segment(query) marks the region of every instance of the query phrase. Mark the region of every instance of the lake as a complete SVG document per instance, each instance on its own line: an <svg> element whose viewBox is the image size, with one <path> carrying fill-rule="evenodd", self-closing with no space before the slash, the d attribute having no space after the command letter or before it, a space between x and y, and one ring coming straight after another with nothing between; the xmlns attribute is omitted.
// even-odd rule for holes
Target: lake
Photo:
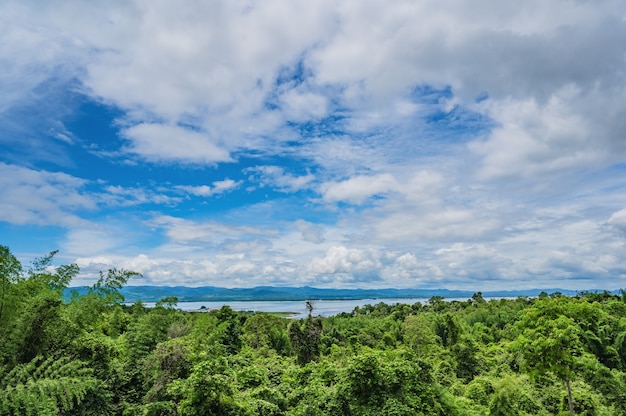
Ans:
<svg viewBox="0 0 626 416"><path fill-rule="evenodd" d="M289 312L294 313L294 318L301 318L306 317L307 313L305 301L202 301L198 302L178 302L177 308L186 311L200 311L203 305L206 309L218 309L225 305L230 306L233 310L238 311L273 312ZM344 312L352 312L356 306L362 307L367 304L375 305L381 302L389 305L398 304L405 304L412 305L417 302L426 304L429 299L421 298L398 298L388 299L381 298L377 299L345 300L317 300L313 301L314 306L313 315L332 316ZM445 301L466 301L466 298L446 298ZM144 305L148 307L153 307L155 302L145 302Z"/></svg>

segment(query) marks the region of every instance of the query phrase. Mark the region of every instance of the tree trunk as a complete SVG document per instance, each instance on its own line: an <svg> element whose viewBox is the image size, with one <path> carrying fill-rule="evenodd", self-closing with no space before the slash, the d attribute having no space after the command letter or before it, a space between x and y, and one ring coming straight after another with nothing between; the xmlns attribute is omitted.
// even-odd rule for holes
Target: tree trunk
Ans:
<svg viewBox="0 0 626 416"><path fill-rule="evenodd" d="M574 415L574 406L571 388L569 376L565 379L568 393L568 399L570 414L573 415Z"/></svg>

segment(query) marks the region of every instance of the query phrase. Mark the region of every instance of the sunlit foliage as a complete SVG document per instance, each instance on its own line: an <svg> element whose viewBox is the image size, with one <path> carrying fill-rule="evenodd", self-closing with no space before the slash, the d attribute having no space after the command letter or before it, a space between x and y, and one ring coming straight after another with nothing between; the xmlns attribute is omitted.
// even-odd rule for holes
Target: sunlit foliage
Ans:
<svg viewBox="0 0 626 416"><path fill-rule="evenodd" d="M119 290L135 272L114 269L101 273L97 283L79 294L67 292L72 278L81 273L76 265L53 266L55 251L24 268L6 246L0 246L0 415L458 415L621 415L626 414L626 294L582 293L574 297L546 293L536 298L485 300L479 291L465 302L448 302L439 297L411 305L366 305L333 317L318 317L311 302L308 316L300 320L264 313L239 313L228 307L204 312L184 312L177 309L177 298L165 298L149 309L140 302L127 306Z"/></svg>

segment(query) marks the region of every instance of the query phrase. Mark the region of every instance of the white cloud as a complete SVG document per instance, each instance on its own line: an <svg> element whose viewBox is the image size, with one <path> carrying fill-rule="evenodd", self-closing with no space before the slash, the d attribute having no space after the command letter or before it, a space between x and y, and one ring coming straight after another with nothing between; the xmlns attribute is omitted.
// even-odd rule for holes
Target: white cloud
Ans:
<svg viewBox="0 0 626 416"><path fill-rule="evenodd" d="M76 262L81 269L81 280L72 284L92 284L98 276L98 272L112 267L139 272L142 276L133 276L127 284L131 285L179 285L183 282L190 286L210 285L219 282L222 286L224 282L219 279L217 266L213 261L199 259L187 260L151 256L146 254L139 254L135 256L123 257L119 256L105 257L86 257L78 258Z"/></svg>
<svg viewBox="0 0 626 416"><path fill-rule="evenodd" d="M624 209L623 209L613 213L608 220L607 223L612 226L620 230L625 233L626 233L626 208Z"/></svg>
<svg viewBox="0 0 626 416"><path fill-rule="evenodd" d="M307 121L321 118L328 114L328 106L327 99L324 95L308 92L301 92L291 89L280 97L285 118L292 121Z"/></svg>
<svg viewBox="0 0 626 416"><path fill-rule="evenodd" d="M437 217L437 207L432 207L432 212L420 222L417 214L402 225L409 231L403 234L401 228L386 230L392 237L375 228L373 232L358 226L367 222L361 218L353 218L355 223L341 221L323 228L324 238L320 238L318 225L300 220L279 230L227 225L222 223L193 221L170 217L157 217L151 225L165 231L166 241L141 256L113 254L105 258L95 255L80 257L87 271L121 266L145 273L144 279L133 283L206 285L241 287L268 284L296 286L307 285L341 287L378 287L383 286L406 287L451 287L470 290L513 289L540 287L567 287L586 288L595 287L594 280L602 276L604 287L621 287L620 280L626 273L621 261L624 244L623 235L613 233L600 222L577 220L578 212L561 213L536 211L522 217L512 212L508 227L491 227L487 233L467 218L477 214L463 213L455 218L445 218L455 213L442 213ZM100 237L113 246L112 235L128 235L123 233L101 235L86 232L75 235L84 237L75 246L91 247L89 241L98 242ZM617 224L621 214L617 211L610 223ZM366 211L357 215L369 216L371 212Z"/></svg>
<svg viewBox="0 0 626 416"><path fill-rule="evenodd" d="M613 158L611 149L619 151L615 146L605 146L598 142L597 130L599 126L595 125L596 120L589 120L587 115L579 113L585 108L575 109L576 101L587 100L576 87L570 86L556 92L545 104L540 104L534 99L502 101L488 104L491 117L500 122L501 126L494 129L485 142L471 142L468 148L482 158L482 165L478 173L483 178L487 179L512 176L531 177L597 166ZM601 140L607 140L607 136L603 135Z"/></svg>
<svg viewBox="0 0 626 416"><path fill-rule="evenodd" d="M227 212L229 223L218 213L197 213L194 220L176 217L166 209L180 200L181 192L207 197L240 191L240 182L228 179L199 186L167 184L160 191L108 182L97 192L87 192L95 184L71 175L0 164L0 218L12 224L60 225L68 229L65 246L90 265L118 262L146 271L146 282L219 282L223 273L233 285L252 285L264 278L283 283L360 284L382 278L399 286L445 279L461 286L502 276L508 285L546 283L583 274L623 287L623 260L624 199L622 178L626 149L625 2L617 0L579 1L472 2L323 0L314 2L280 0L177 3L141 0L107 3L3 2L0 6L0 91L0 123L11 123L20 134L0 140L18 149L28 124L11 116L29 105L77 92L123 113L116 122L124 145L106 148L109 159L130 155L131 163L160 163L159 168L188 164L213 167L258 157L258 166L245 170L252 182L287 193L318 192L320 200L307 199L303 211L281 219L268 205ZM152 220L137 219L166 241L121 257L116 231L84 219L102 207L119 209L140 204L158 204ZM59 119L59 112L48 112L55 149L81 144ZM281 167L276 156L295 159ZM337 201L353 205L347 211L338 208Z"/></svg>
<svg viewBox="0 0 626 416"><path fill-rule="evenodd" d="M316 224L306 221L299 219L294 224L295 228L300 232L302 236L302 240L307 242L319 244L324 242L325 240L324 236L325 232L324 228Z"/></svg>
<svg viewBox="0 0 626 416"><path fill-rule="evenodd" d="M442 177L438 172L424 170L411 173L411 168L394 168L402 174L409 177L404 180L397 180L392 173L382 173L374 175L357 175L343 181L327 182L320 185L319 190L325 202L348 202L354 204L362 204L371 197L382 196L392 193L397 193L396 198L388 197L393 201L400 201L405 199L411 203L424 203L429 200L436 199L444 182Z"/></svg>
<svg viewBox="0 0 626 416"><path fill-rule="evenodd" d="M182 199L146 188L134 187L125 187L117 185L105 185L99 190L95 187L97 183L63 173L30 169L0 162L0 216L4 221L17 224L56 225L67 227L94 227L93 222L85 219L86 214L100 212L104 207L113 208L132 206L143 204L175 205ZM229 184L219 183L218 188Z"/></svg>
<svg viewBox="0 0 626 416"><path fill-rule="evenodd" d="M312 259L308 267L311 273L316 274L326 274L347 273L356 276L366 275L369 280L376 280L381 265L380 260L380 254L373 250L364 250L342 246L330 247L324 258L316 258Z"/></svg>
<svg viewBox="0 0 626 416"><path fill-rule="evenodd" d="M598 70L592 69L602 56L612 61L621 59L609 52L611 48L623 48L614 37L609 36L603 49L594 48L589 39L605 36L607 24L613 25L609 33L614 34L622 28L613 17L616 10L624 10L624 6L612 1L594 5L561 1L546 3L536 1L505 5L487 1L473 2L471 6L457 3L395 1L392 5L388 2L344 2L337 12L341 15L342 29L331 41L313 51L310 62L321 82L350 84L361 79L365 95L386 96L392 97L416 79L431 85L451 85L468 97L474 97L483 91L505 96L511 91L526 95L556 81L557 88L568 83L574 76L595 76ZM551 54L555 44L560 45L559 54ZM582 61L581 56L587 56L592 59Z"/></svg>
<svg viewBox="0 0 626 416"><path fill-rule="evenodd" d="M278 139L276 133L283 121L283 115L265 108L265 98L273 90L275 78L281 68L295 64L305 50L324 38L333 28L332 10L324 5L279 0L251 5L244 1L222 3L193 2L184 7L170 5L166 2L152 2L149 6L139 1L131 8L132 18L104 13L109 22L106 37L91 33L90 42L104 52L89 63L84 81L92 94L129 111L129 117L144 119L148 114L163 118L167 124L185 123L201 129L211 137L219 139L225 150L257 148L265 149L269 143L259 141L259 137L272 135L268 142ZM321 116L324 97L318 96L319 105L305 107L305 102L296 103L298 97L286 95L285 103L294 117L308 115ZM155 148L146 153L153 159L170 159L167 149ZM201 136L192 136L189 141L203 141ZM210 157L208 161L221 161L223 157Z"/></svg>
<svg viewBox="0 0 626 416"><path fill-rule="evenodd" d="M229 191L239 186L242 183L239 181L235 181L227 178L221 181L217 181L213 182L213 187L215 191L216 192L221 193Z"/></svg>
<svg viewBox="0 0 626 416"><path fill-rule="evenodd" d="M424 242L447 241L457 239L461 240L478 238L495 229L500 224L497 220L485 218L470 210L450 208L441 208L437 210L418 212L407 212L390 213L383 218L372 223L372 227L375 231L377 236L388 243L413 242Z"/></svg>
<svg viewBox="0 0 626 416"><path fill-rule="evenodd" d="M212 186L205 185L197 186L176 186L176 188L186 192L192 195L203 197L209 197L229 192L239 187L242 181L235 181L227 178L221 181L216 181L212 183Z"/></svg>
<svg viewBox="0 0 626 416"><path fill-rule="evenodd" d="M133 125L123 132L130 142L126 150L149 160L212 164L230 160L232 151L270 149L285 135L285 120L307 121L321 118L329 112L328 102L339 92L341 105L350 112L349 126L365 132L374 125L392 125L420 110L404 96L416 85L452 86L456 103L471 106L474 98L487 91L489 107L479 109L503 124L486 146L478 146L485 176L500 174L509 157L516 162L545 156L544 169L552 170L579 164L598 163L598 157L581 157L590 147L590 132L604 129L604 140L624 155L625 150L618 139L623 126L624 94L623 56L626 33L619 11L626 12L620 2L575 3L564 1L503 5L484 0L468 6L430 1L417 4L409 1L377 2L292 2L276 0L253 5L243 1L224 4L195 2L182 7L162 2L136 2L108 5L38 6L36 12L24 4L6 3L4 37L20 41L3 43L10 66L6 84L17 91L3 95L13 103L46 79L55 67L69 78L78 77L91 95L125 110ZM545 128L559 122L574 122L588 138L568 145L569 152L557 154L558 140L541 139L526 121L511 119L512 115L529 102L536 106L536 112L553 114L543 118ZM276 88L275 79L284 68L297 67L298 61L306 81L290 79ZM281 111L265 107L267 97L278 92ZM521 157L504 151L502 135L510 147L524 147ZM562 97L563 89L573 88L580 97ZM607 95L614 112L593 110L607 107Z"/></svg>
<svg viewBox="0 0 626 416"><path fill-rule="evenodd" d="M307 188L311 182L315 181L315 176L309 172L306 175L296 176L290 173L288 173L281 167L272 165L268 166L265 166L257 166L245 169L243 173L252 174L249 179L258 181L263 186L268 186L277 188L280 192L296 192Z"/></svg>
<svg viewBox="0 0 626 416"><path fill-rule="evenodd" d="M265 256L272 247L272 243L266 239L261 239L257 238L257 239L234 240L230 239L225 240L220 246L221 252L234 253L241 255L241 258L248 257L256 257Z"/></svg>
<svg viewBox="0 0 626 416"><path fill-rule="evenodd" d="M225 268L224 272L226 276L238 275L242 276L251 275L255 271L256 267L253 263L245 261L232 265Z"/></svg>
<svg viewBox="0 0 626 416"><path fill-rule="evenodd" d="M162 215L154 218L148 222L148 225L161 228L165 230L167 236L173 241L188 244L195 242L210 242L214 243L233 236L275 235L275 231L270 229L266 229L244 225L236 226L215 222L201 222L175 217Z"/></svg>
<svg viewBox="0 0 626 416"><path fill-rule="evenodd" d="M176 161L188 163L194 163L213 164L217 162L223 162L232 161L228 151L221 147L205 133L194 131L178 126L171 125L143 123L124 129L122 133L131 143L128 150L150 161Z"/></svg>
<svg viewBox="0 0 626 416"><path fill-rule="evenodd" d="M63 173L34 170L0 162L0 217L4 221L15 224L59 225L64 226L74 226L88 223L75 213L82 210L92 210L96 208L95 199L80 189L86 185L88 181Z"/></svg>
<svg viewBox="0 0 626 416"><path fill-rule="evenodd" d="M147 189L135 187L125 187L114 185L109 185L104 188L104 193L98 195L98 201L110 206L130 206L150 203L168 205L176 205L182 199L170 196L162 192L158 192Z"/></svg>
<svg viewBox="0 0 626 416"><path fill-rule="evenodd" d="M324 200L331 202L343 201L355 204L361 204L372 196L385 194L398 188L398 184L392 174L386 173L370 176L356 176L341 182L337 182L323 183L320 187Z"/></svg>
<svg viewBox="0 0 626 416"><path fill-rule="evenodd" d="M362 174L383 169L389 166L384 154L380 152L381 149L374 146L368 142L356 140L346 136L336 137L335 136L314 139L301 150L304 156L313 160L314 164L324 169L324 172L332 178L338 177L339 178Z"/></svg>
<svg viewBox="0 0 626 416"><path fill-rule="evenodd" d="M119 229L112 227L106 227L95 225L89 227L74 228L68 231L64 240L61 245L64 256L97 256L103 253L109 253L126 244L132 239L132 235Z"/></svg>
<svg viewBox="0 0 626 416"><path fill-rule="evenodd" d="M21 104L33 97L36 87L53 77L62 78L67 81L73 76L80 75L76 64L85 62L80 57L85 51L77 44L76 40L64 33L51 22L39 18L40 14L33 11L30 5L19 2L3 2L0 6L0 28L0 37L4 40L0 46L0 65L3 69L0 73L0 85L3 93L0 99L0 114L17 103Z"/></svg>

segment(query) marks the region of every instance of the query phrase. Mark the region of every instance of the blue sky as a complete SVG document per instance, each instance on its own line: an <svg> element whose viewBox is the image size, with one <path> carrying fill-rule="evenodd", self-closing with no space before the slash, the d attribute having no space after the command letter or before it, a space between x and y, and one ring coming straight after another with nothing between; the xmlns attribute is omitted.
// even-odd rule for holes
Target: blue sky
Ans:
<svg viewBox="0 0 626 416"><path fill-rule="evenodd" d="M0 10L0 238L24 263L58 248L57 263L77 262L82 272L75 285L92 283L99 270L117 267L141 272L130 284L248 287L267 285L357 288L408 287L481 290L534 288L611 289L626 287L626 5L623 1L382 1L134 1L81 2L3 1Z"/></svg>

